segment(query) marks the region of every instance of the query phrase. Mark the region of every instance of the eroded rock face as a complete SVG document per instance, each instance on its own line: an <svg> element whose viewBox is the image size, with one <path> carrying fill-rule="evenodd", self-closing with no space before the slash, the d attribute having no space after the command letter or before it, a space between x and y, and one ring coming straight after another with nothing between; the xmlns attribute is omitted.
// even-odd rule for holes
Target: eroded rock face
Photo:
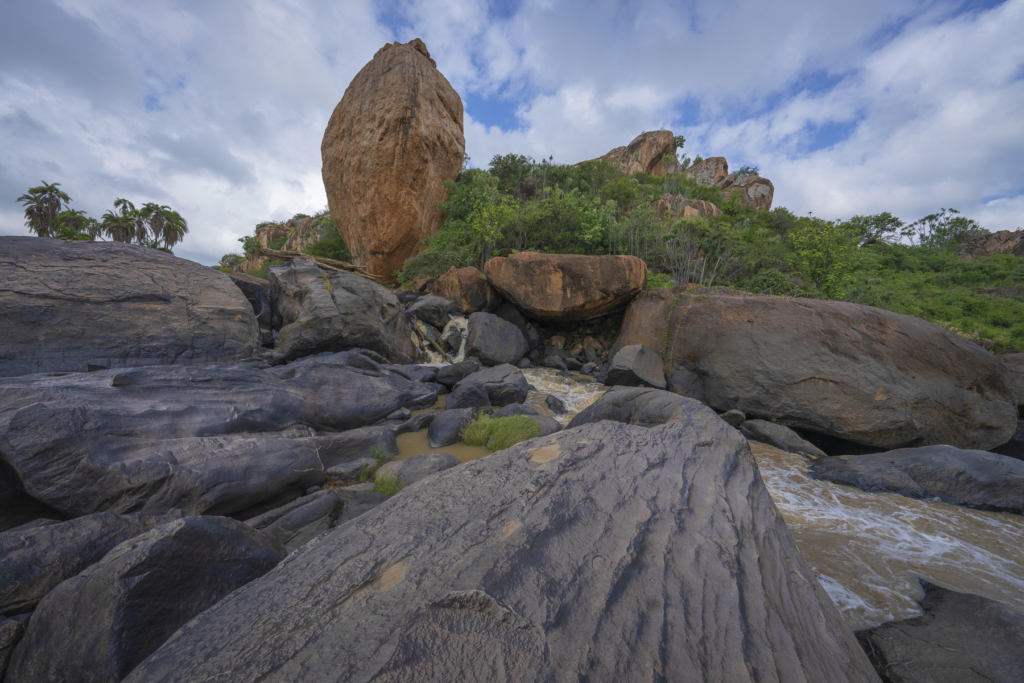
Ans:
<svg viewBox="0 0 1024 683"><path fill-rule="evenodd" d="M331 214L355 261L372 274L390 278L416 250L423 239L435 234L443 221L437 204L445 198L444 181L456 179L464 160L463 107L458 94L438 70L423 42L418 38L406 44L393 43L383 46L350 83L327 125L321 149L323 162L322 173Z"/></svg>
<svg viewBox="0 0 1024 683"><path fill-rule="evenodd" d="M873 492L889 492L921 499L936 498L947 503L994 511L1021 513L1024 508L1024 461L985 451L963 450L947 445L935 445L919 448L900 449L876 454L836 456L822 460L808 469L815 477Z"/></svg>
<svg viewBox="0 0 1024 683"><path fill-rule="evenodd" d="M871 665L797 550L760 477L744 439L705 407L692 402L685 419L651 429L604 422L535 439L440 473L399 494L372 511L305 546L271 572L234 593L186 625L126 679L129 683L176 681L437 681L650 681L653 672L669 681L877 681Z"/></svg>
<svg viewBox="0 0 1024 683"><path fill-rule="evenodd" d="M346 272L325 272L310 261L294 260L284 265L271 267L270 276L272 296L283 318L283 326L278 333L275 343L275 353L285 359L326 351L341 351L354 348L370 349L393 363L412 363L415 359L415 348L412 341L411 330L404 309L390 290L365 278Z"/></svg>
<svg viewBox="0 0 1024 683"><path fill-rule="evenodd" d="M439 278L431 287L431 291L436 295L454 303L457 309L467 316L472 313L481 311L490 312L496 310L501 304L501 298L489 282L484 278L479 270L471 265L460 269L452 268Z"/></svg>
<svg viewBox="0 0 1024 683"><path fill-rule="evenodd" d="M152 248L111 242L77 242L35 237L0 237L0 327L0 377L47 372L84 372L90 369L164 365L207 365L237 362L258 353L261 343L260 330L250 304L228 276L210 268Z"/></svg>
<svg viewBox="0 0 1024 683"><path fill-rule="evenodd" d="M1024 616L1000 603L976 595L953 592L931 584L925 584L925 596L921 603L925 612L923 616L889 623L858 633L858 638L880 674L893 683L1007 683L1024 679Z"/></svg>
<svg viewBox="0 0 1024 683"><path fill-rule="evenodd" d="M626 345L641 344L654 349L666 348L666 374L673 378L679 367L701 382L707 404L721 411L738 408L748 416L885 449L941 443L985 451L1008 441L1016 428L1016 399L1004 365L981 348L936 325L914 318L851 303L803 299L783 300L762 296L709 295L677 289L646 291L630 305L613 352Z"/></svg>
<svg viewBox="0 0 1024 683"><path fill-rule="evenodd" d="M726 197L736 201L745 206L749 206L759 211L767 211L771 209L774 193L774 187L770 180L759 176L750 175L738 176L734 174L729 176L720 184L725 193Z"/></svg>
<svg viewBox="0 0 1024 683"><path fill-rule="evenodd" d="M261 505L273 508L297 497L311 486L324 484L323 463L355 458L365 452L351 452L348 434L311 436L318 430L350 430L375 423L401 407L424 408L436 401L437 390L394 374L349 366L356 353L319 356L264 371L237 366L140 368L68 375L9 378L0 383L0 459L30 496L72 517L100 511L163 514L174 509L187 514L233 514Z"/></svg>
<svg viewBox="0 0 1024 683"><path fill-rule="evenodd" d="M643 260L633 256L596 256L521 252L505 258L491 258L484 267L488 280L506 298L528 316L540 320L588 320L622 309L646 287L647 267Z"/></svg>
<svg viewBox="0 0 1024 683"><path fill-rule="evenodd" d="M627 174L646 173L657 176L664 176L666 172L673 173L678 172L679 165L676 156L676 144L672 131L662 130L642 133L631 141L628 146L618 147L593 161L610 161Z"/></svg>
<svg viewBox="0 0 1024 683"><path fill-rule="evenodd" d="M182 625L232 591L271 570L283 556L260 532L229 518L197 516L171 522L118 545L101 560L55 588L40 603L33 614L27 630L13 654L5 681L12 683L63 681L67 683L117 683Z"/></svg>
<svg viewBox="0 0 1024 683"><path fill-rule="evenodd" d="M1003 230L985 236L972 239L962 244L957 248L956 253L967 261L976 256L995 254L1010 254L1015 256L1024 257L1024 230L1010 231Z"/></svg>
<svg viewBox="0 0 1024 683"><path fill-rule="evenodd" d="M680 218L713 217L722 215L722 211L714 204L708 201L687 199L681 195L663 194L661 198L654 203L657 219L662 220L668 217Z"/></svg>
<svg viewBox="0 0 1024 683"><path fill-rule="evenodd" d="M683 172L684 175L697 181L699 184L711 187L718 185L725 180L729 174L728 163L725 157L711 157L691 166Z"/></svg>

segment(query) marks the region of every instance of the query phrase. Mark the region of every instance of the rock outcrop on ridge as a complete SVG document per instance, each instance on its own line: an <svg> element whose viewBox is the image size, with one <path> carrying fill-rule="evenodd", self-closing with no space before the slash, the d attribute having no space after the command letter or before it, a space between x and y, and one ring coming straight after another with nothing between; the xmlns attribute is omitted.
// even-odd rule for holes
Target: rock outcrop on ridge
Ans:
<svg viewBox="0 0 1024 683"><path fill-rule="evenodd" d="M995 254L1009 254L1020 257L1024 257L1024 230L1010 231L1004 230L967 240L958 247L956 253L968 262L975 256Z"/></svg>
<svg viewBox="0 0 1024 683"><path fill-rule="evenodd" d="M871 665L796 548L759 475L746 441L705 406L688 400L686 419L650 429L605 422L535 439L434 475L297 551L275 569L232 594L183 627L126 679L129 683L181 681L436 681L531 680L650 681L653 672L665 680L731 680L877 681Z"/></svg>
<svg viewBox="0 0 1024 683"><path fill-rule="evenodd" d="M672 131L662 130L642 133L631 141L627 146L619 147L592 161L609 161L628 174L645 173L657 176L678 172L679 168L676 152L677 148Z"/></svg>
<svg viewBox="0 0 1024 683"><path fill-rule="evenodd" d="M967 449L987 450L1009 441L1017 426L1017 401L1004 364L981 348L947 330L917 318L846 302L701 293L678 288L645 291L631 303L612 353L632 343L665 350L665 372L671 378L681 370L697 379L707 404L720 411L739 409L748 416L884 449L945 443Z"/></svg>
<svg viewBox="0 0 1024 683"><path fill-rule="evenodd" d="M81 242L35 237L0 237L0 315L0 377L47 372L83 372L94 369L162 365L211 365L240 361L260 351L261 335L251 304L227 275L202 265L147 247L111 242Z"/></svg>
<svg viewBox="0 0 1024 683"><path fill-rule="evenodd" d="M325 131L321 149L323 162L322 173L331 214L356 263L372 274L390 279L417 250L421 240L436 233L443 220L437 205L445 196L444 181L456 179L464 161L463 106L458 94L438 70L422 40L416 39L406 44L394 43L383 46L353 79L333 113Z"/></svg>

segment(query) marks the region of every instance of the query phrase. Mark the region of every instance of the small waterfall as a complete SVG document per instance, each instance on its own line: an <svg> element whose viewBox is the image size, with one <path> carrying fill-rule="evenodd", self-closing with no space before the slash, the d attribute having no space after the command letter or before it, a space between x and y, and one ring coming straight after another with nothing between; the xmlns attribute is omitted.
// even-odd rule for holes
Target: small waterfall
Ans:
<svg viewBox="0 0 1024 683"><path fill-rule="evenodd" d="M420 320L410 316L410 321L412 325L412 340L417 349L417 362L422 364L439 365L464 361L466 338L468 334L467 327L467 318L459 316L450 318L443 331L439 334L436 329ZM458 353L452 353L449 344L451 339L458 339Z"/></svg>

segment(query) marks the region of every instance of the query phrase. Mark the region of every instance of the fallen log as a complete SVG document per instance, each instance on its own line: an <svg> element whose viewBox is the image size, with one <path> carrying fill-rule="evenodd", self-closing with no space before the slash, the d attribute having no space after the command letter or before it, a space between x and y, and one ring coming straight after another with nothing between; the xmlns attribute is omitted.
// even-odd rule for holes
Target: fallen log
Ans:
<svg viewBox="0 0 1024 683"><path fill-rule="evenodd" d="M384 279L366 272L364 268L342 261L301 253L297 251L282 251L262 247L259 252L260 256L268 258L286 261L298 259L311 261L319 267L325 270L340 272L349 272L382 284Z"/></svg>

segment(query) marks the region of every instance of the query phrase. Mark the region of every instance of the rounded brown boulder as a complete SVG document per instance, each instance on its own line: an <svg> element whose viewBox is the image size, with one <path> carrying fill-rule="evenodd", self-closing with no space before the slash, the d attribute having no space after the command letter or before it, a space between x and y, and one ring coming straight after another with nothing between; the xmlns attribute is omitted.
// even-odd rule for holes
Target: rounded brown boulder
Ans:
<svg viewBox="0 0 1024 683"><path fill-rule="evenodd" d="M682 373L700 382L706 404L719 410L739 409L748 416L884 449L941 444L984 451L1003 444L1013 436L1017 423L1016 397L1004 364L975 344L924 320L854 303L805 299L782 300L767 296L715 295L678 288L650 290L635 299L628 309L612 354L632 343L665 350L665 372L671 378Z"/></svg>
<svg viewBox="0 0 1024 683"><path fill-rule="evenodd" d="M515 304L525 315L538 320L586 320L601 316L624 307L646 287L647 267L644 261L634 256L595 256L522 252L505 258L494 258L486 263L485 272L489 282L508 300Z"/></svg>
<svg viewBox="0 0 1024 683"><path fill-rule="evenodd" d="M415 252L421 240L436 233L443 219L437 204L445 197L444 181L456 178L464 160L463 107L459 95L437 68L422 40L416 39L406 44L395 43L383 46L351 82L329 120L322 143L322 173L330 211L356 263L365 267L370 274L390 278Z"/></svg>

